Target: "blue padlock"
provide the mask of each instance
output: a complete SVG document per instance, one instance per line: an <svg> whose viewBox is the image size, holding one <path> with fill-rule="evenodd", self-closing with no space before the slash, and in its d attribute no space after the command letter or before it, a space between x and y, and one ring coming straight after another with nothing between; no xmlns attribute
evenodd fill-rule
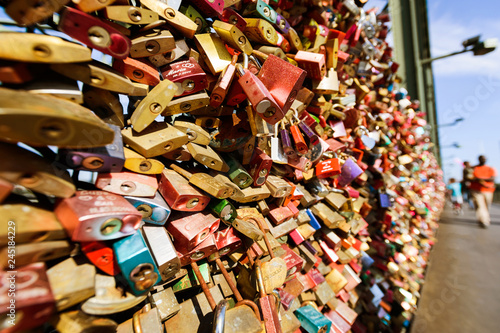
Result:
<svg viewBox="0 0 500 333"><path fill-rule="evenodd" d="M148 248L141 232L138 231L132 235L119 240L113 244L113 248L119 266L124 277L127 281L134 295L140 295L145 293L153 286L160 281L160 274L153 258Z"/></svg>
<svg viewBox="0 0 500 333"><path fill-rule="evenodd" d="M142 220L147 223L157 225L164 225L169 217L171 212L171 208L169 206L160 194L157 191L156 194L153 198L143 197L127 196L123 197L128 201L143 215Z"/></svg>
<svg viewBox="0 0 500 333"><path fill-rule="evenodd" d="M300 322L303 329L309 333L329 333L331 329L332 324L330 320L326 318L323 314L310 305L306 305L295 310L294 313Z"/></svg>
<svg viewBox="0 0 500 333"><path fill-rule="evenodd" d="M309 224L314 228L312 229L317 230L321 229L321 225L316 218L310 209L307 209L305 210L310 219Z"/></svg>

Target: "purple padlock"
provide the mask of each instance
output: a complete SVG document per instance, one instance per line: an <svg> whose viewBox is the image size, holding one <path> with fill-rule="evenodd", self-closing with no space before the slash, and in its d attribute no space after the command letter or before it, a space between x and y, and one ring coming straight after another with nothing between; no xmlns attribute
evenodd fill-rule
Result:
<svg viewBox="0 0 500 333"><path fill-rule="evenodd" d="M349 157L341 168L341 172L338 178L338 186L340 187L344 187L348 185L355 179L360 176L363 172L363 171L356 162L355 162L350 158Z"/></svg>

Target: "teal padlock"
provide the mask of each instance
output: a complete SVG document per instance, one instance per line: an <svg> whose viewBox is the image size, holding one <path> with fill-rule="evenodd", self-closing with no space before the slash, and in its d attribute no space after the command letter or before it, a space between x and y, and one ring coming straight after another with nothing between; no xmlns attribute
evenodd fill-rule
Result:
<svg viewBox="0 0 500 333"><path fill-rule="evenodd" d="M306 305L295 310L294 313L301 324L301 327L309 333L326 333L330 332L332 324L330 320L326 318L323 314L310 305Z"/></svg>
<svg viewBox="0 0 500 333"><path fill-rule="evenodd" d="M113 248L119 266L124 277L127 281L134 295L140 295L145 293L153 286L160 281L160 274L153 258L148 248L141 232L138 231L132 235L119 240L113 244Z"/></svg>

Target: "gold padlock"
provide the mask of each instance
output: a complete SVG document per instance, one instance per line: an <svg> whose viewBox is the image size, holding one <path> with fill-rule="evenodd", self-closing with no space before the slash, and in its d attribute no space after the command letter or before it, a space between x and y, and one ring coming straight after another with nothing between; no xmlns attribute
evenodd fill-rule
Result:
<svg viewBox="0 0 500 333"><path fill-rule="evenodd" d="M147 7L151 10L155 12L167 21L168 24L181 33L187 38L193 38L197 30L198 26L186 16L177 10L163 2L155 0L144 0L140 3Z"/></svg>
<svg viewBox="0 0 500 333"><path fill-rule="evenodd" d="M125 160L124 167L130 170L138 173L147 174L161 174L164 168L164 164L159 161L155 159L150 159L146 158L138 153L128 148L124 147L124 152Z"/></svg>
<svg viewBox="0 0 500 333"><path fill-rule="evenodd" d="M215 34L207 33L205 34L197 34L195 37L195 42L204 62L209 68L211 72L215 75L222 72L231 62L232 58L228 51L226 49L223 41Z"/></svg>
<svg viewBox="0 0 500 333"><path fill-rule="evenodd" d="M223 172L229 171L229 166L225 162L211 147L207 145L206 148L196 144L190 141L187 145L189 151L195 160L211 169ZM186 132L188 136L190 135Z"/></svg>
<svg viewBox="0 0 500 333"><path fill-rule="evenodd" d="M209 133L199 126L191 122L188 122L175 120L173 126L177 128L187 134L190 141L195 144L203 145L207 145L211 142L211 137ZM189 145L188 148L189 150Z"/></svg>
<svg viewBox="0 0 500 333"><path fill-rule="evenodd" d="M137 25L148 24L158 21L159 17L157 13L147 9L133 6L117 5L119 6L108 6L104 8L103 13L105 17L111 20L116 21Z"/></svg>
<svg viewBox="0 0 500 333"><path fill-rule="evenodd" d="M184 96L177 98L173 99L167 106L161 115L165 116L169 116L182 113L186 113L194 111L204 107L208 105L210 101L210 97L205 91L194 94Z"/></svg>
<svg viewBox="0 0 500 333"><path fill-rule="evenodd" d="M101 119L105 122L123 128L125 124L123 113L123 107L120 102L118 95L107 90L83 84L83 92L84 104L97 115Z"/></svg>

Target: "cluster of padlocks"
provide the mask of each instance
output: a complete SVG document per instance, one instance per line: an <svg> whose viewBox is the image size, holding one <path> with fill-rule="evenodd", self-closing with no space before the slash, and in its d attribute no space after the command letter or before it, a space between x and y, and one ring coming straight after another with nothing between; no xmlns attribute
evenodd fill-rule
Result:
<svg viewBox="0 0 500 333"><path fill-rule="evenodd" d="M32 329L37 332L269 332L404 332L414 312L443 199L442 174L433 153L424 114L398 84L398 64L392 61L392 49L386 42L389 14L364 7L366 0L140 0L61 0L57 1L9 0L0 2L15 24L3 26L0 36L0 242L1 260L0 328L4 333Z"/></svg>

